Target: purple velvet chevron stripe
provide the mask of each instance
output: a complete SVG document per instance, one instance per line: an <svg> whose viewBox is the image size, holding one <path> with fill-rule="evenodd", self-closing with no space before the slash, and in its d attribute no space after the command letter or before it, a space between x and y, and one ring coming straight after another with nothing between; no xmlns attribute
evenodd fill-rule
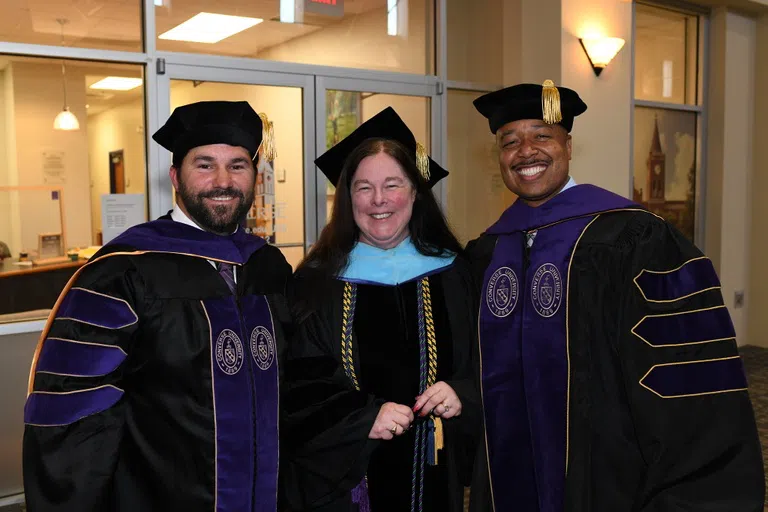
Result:
<svg viewBox="0 0 768 512"><path fill-rule="evenodd" d="M116 346L103 345L56 338L45 338L43 345L35 370L39 372L44 372L70 376L93 377L106 375L116 370L126 357L126 353Z"/></svg>
<svg viewBox="0 0 768 512"><path fill-rule="evenodd" d="M660 365L653 367L641 381L642 385L664 398L677 398L724 392L743 390L747 388L747 382L742 362L740 357L736 356L724 359Z"/></svg>
<svg viewBox="0 0 768 512"><path fill-rule="evenodd" d="M726 306L715 307L715 308L671 314L649 315L642 319L637 326L632 329L633 333L652 346L658 347L665 346L684 345L735 338L735 331Z"/></svg>
<svg viewBox="0 0 768 512"><path fill-rule="evenodd" d="M250 366L244 344L239 312L232 296L219 299L209 299L203 301L211 326L211 365L214 400L216 443L216 512L249 512L253 510L253 484L255 476L253 391L250 375Z"/></svg>
<svg viewBox="0 0 768 512"><path fill-rule="evenodd" d="M68 425L88 416L102 412L115 405L123 395L123 391L110 385L97 388L67 393L53 393L33 392L27 399L24 412L24 420L25 424L41 426L57 426Z"/></svg>
<svg viewBox="0 0 768 512"><path fill-rule="evenodd" d="M631 208L643 209L641 206L623 197L598 187L584 184L572 187L562 192L539 207L532 207L519 200L502 213L500 219L487 230L487 234L498 234L509 233L537 228L570 218L575 218L612 210Z"/></svg>
<svg viewBox="0 0 768 512"><path fill-rule="evenodd" d="M244 229L238 229L236 233L228 236L221 236L180 223L165 219L160 219L132 227L111 241L108 245L127 245L141 251L165 252L189 254L204 257L208 259L217 259L239 264L244 264L250 257L255 252L266 244L265 239L246 233Z"/></svg>
<svg viewBox="0 0 768 512"><path fill-rule="evenodd" d="M274 512L277 507L277 493L279 458L278 429L278 363L277 342L269 306L265 296L242 296L240 300L246 331L246 353L250 355L250 363L253 368L252 374L256 403L256 468L254 512Z"/></svg>
<svg viewBox="0 0 768 512"><path fill-rule="evenodd" d="M97 293L81 288L72 288L66 294L56 314L56 319L69 319L109 329L120 329L133 324L138 320L136 315L126 301Z"/></svg>
<svg viewBox="0 0 768 512"><path fill-rule="evenodd" d="M714 268L710 260L702 257L688 262L681 267L672 271L653 271L645 270L636 278L636 282L646 300L653 302L668 302L681 299L700 292L719 287L720 283Z"/></svg>

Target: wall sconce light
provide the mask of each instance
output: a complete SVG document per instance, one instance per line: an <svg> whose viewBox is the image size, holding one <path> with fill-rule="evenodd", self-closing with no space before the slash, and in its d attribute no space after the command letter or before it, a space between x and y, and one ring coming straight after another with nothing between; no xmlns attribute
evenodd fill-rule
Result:
<svg viewBox="0 0 768 512"><path fill-rule="evenodd" d="M596 75L599 76L602 71L621 49L625 43L624 39L609 37L590 37L588 38L580 38L579 40L585 52Z"/></svg>

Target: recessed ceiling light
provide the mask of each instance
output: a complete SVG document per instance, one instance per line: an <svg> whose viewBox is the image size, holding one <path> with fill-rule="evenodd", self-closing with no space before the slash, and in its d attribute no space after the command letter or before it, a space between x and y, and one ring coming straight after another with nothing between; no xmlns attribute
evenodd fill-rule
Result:
<svg viewBox="0 0 768 512"><path fill-rule="evenodd" d="M142 85L144 81L140 78L118 77L107 77L89 86L92 89L125 91L133 89Z"/></svg>
<svg viewBox="0 0 768 512"><path fill-rule="evenodd" d="M159 39L204 43L215 43L263 22L263 19L209 13L201 12L188 20L160 35Z"/></svg>

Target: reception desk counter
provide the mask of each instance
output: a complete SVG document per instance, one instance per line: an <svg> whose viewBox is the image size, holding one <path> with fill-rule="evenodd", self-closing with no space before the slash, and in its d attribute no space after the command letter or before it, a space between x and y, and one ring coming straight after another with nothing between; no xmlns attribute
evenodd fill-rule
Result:
<svg viewBox="0 0 768 512"><path fill-rule="evenodd" d="M0 315L8 315L21 313L33 310L43 310L52 308L65 285L78 268L85 264L87 260L69 261L55 264L35 266L20 266L7 259L0 263Z"/></svg>

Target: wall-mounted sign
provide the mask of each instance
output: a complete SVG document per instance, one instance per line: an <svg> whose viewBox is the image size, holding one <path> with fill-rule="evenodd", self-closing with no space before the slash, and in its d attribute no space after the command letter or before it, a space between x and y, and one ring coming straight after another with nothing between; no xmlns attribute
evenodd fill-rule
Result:
<svg viewBox="0 0 768 512"><path fill-rule="evenodd" d="M344 13L343 0L304 0L304 11L308 13L312 13L321 15L338 17L342 17Z"/></svg>

